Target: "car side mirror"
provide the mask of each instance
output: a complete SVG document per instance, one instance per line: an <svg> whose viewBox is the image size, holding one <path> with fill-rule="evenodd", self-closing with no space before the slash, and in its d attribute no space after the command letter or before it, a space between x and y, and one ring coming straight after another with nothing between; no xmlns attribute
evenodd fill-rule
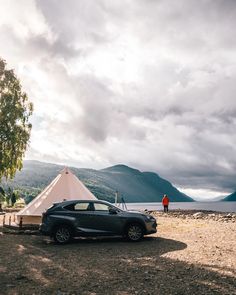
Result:
<svg viewBox="0 0 236 295"><path fill-rule="evenodd" d="M109 209L109 213L112 214L117 214L117 210L114 208L110 207Z"/></svg>

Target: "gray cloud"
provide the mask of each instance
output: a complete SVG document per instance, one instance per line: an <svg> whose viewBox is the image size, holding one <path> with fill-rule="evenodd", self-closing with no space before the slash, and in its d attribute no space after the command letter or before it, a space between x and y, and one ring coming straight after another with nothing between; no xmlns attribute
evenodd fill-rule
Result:
<svg viewBox="0 0 236 295"><path fill-rule="evenodd" d="M236 127L236 83L236 46L233 29L236 25L236 1L221 0L203 1L184 0L176 1L125 1L113 3L107 0L95 1L66 1L38 0L32 12L41 24L39 30L36 24L33 30L26 22L24 29L29 31L23 35L16 30L16 26L9 21L0 25L0 32L3 43L0 54L15 67L25 88L35 103L35 109L31 149L28 154L30 157L67 163L85 167L102 168L109 164L124 163L145 170L155 171L180 187L197 189L201 188L222 192L230 192L236 189L235 177ZM17 8L14 12L21 24L25 22ZM40 151L40 142L45 142L48 148Z"/></svg>
<svg viewBox="0 0 236 295"><path fill-rule="evenodd" d="M47 55L50 55L55 57L72 58L76 56L79 56L81 52L73 47L73 45L66 44L66 43L59 39L54 40L56 41L49 42L49 41L45 36L41 35L35 35L37 36L33 36L29 37L26 41L27 43L26 47L30 48L30 51L34 52L38 53L37 52L41 50L45 51Z"/></svg>

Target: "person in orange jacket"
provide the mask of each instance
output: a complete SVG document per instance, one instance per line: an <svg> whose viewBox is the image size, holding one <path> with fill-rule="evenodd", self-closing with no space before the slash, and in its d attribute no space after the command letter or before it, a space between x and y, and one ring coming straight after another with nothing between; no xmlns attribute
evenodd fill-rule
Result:
<svg viewBox="0 0 236 295"><path fill-rule="evenodd" d="M169 200L168 196L167 195L163 195L165 196L162 198L162 203L164 208L164 212L168 212Z"/></svg>

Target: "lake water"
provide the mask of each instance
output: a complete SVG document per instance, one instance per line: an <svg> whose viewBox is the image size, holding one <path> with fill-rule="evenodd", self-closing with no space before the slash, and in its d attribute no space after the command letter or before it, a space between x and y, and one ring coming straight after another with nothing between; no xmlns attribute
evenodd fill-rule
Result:
<svg viewBox="0 0 236 295"><path fill-rule="evenodd" d="M171 202L169 206L169 210L175 209L192 210L206 210L210 211L227 212L236 212L236 202ZM130 210L145 210L143 209L152 210L163 210L163 205L159 202L155 203L126 203L127 209Z"/></svg>

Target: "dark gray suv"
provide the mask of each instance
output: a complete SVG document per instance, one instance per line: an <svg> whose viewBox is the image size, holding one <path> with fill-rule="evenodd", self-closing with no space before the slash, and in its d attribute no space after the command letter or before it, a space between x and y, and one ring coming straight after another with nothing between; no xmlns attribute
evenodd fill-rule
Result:
<svg viewBox="0 0 236 295"><path fill-rule="evenodd" d="M84 236L109 236L113 235L126 237L132 241L138 241L142 239L144 235L155 233L157 225L155 218L152 216L147 214L143 214L139 212L124 211L110 203L105 201L95 200L82 200L84 201L75 200L73 201L67 201L60 203L56 203L43 214L42 224L40 226L40 230L42 234L50 236L54 238L55 242L62 244L68 243L73 237Z"/></svg>

